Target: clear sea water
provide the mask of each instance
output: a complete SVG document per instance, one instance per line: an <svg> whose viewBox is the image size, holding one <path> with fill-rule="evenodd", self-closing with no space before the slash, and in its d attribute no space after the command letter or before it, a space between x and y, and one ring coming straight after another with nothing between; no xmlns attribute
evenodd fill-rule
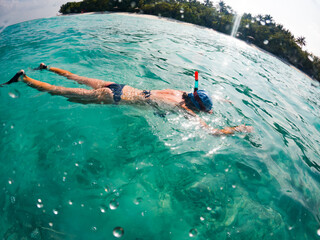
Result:
<svg viewBox="0 0 320 240"><path fill-rule="evenodd" d="M69 87L79 87L76 83L47 71L33 71L41 62L85 76L114 81L142 89L174 89L192 91L194 71L199 71L200 85L214 96L214 115L201 115L209 125L218 128L242 124L253 125L254 133L220 137L210 136L182 114L144 107L105 105L85 105L69 102L65 98L34 90L22 82L0 88L0 212L0 238L5 239L176 239L320 239L320 85L276 58L231 37L203 28L160 19L152 19L114 14L94 14L57 17L30 21L10 26L0 33L0 81L7 82L19 69L24 69L30 77L53 84ZM233 104L217 101L220 99L229 99Z"/></svg>

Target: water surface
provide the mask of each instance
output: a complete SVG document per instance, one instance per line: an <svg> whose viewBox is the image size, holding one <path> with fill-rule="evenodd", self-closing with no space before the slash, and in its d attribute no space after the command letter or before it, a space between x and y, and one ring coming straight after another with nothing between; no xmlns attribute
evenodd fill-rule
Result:
<svg viewBox="0 0 320 240"><path fill-rule="evenodd" d="M168 113L164 110L129 106L85 105L68 102L65 98L36 91L22 82L0 88L0 162L0 190L0 236L5 239L162 239L320 239L320 201L320 93L319 84L276 58L231 37L200 27L163 20L113 14L95 14L58 17L31 21L10 26L0 34L0 82L8 81L18 69L24 69L30 77L53 84L69 87L80 87L76 83L47 71L31 71L42 62L68 70L77 74L127 84L140 89L172 89L192 91L194 70L200 73L200 86L215 96L214 115L201 115L210 126L218 128L243 124L253 125L254 133L220 137L210 136L195 123L180 113ZM232 104L222 102L217 99L230 99Z"/></svg>

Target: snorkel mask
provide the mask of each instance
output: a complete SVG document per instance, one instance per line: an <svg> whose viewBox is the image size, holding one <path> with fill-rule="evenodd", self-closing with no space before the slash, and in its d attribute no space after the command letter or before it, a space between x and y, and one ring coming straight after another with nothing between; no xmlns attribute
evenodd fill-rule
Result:
<svg viewBox="0 0 320 240"><path fill-rule="evenodd" d="M205 90L198 90L198 73L196 70L195 75L195 84L194 91L193 93L189 93L188 96L189 97L196 108L202 111L208 112L211 110L213 103L212 105L212 101L208 94Z"/></svg>

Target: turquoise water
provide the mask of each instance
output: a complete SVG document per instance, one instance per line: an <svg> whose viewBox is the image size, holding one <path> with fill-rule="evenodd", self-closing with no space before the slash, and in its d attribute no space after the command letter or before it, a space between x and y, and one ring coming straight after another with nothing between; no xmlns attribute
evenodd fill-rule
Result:
<svg viewBox="0 0 320 240"><path fill-rule="evenodd" d="M42 62L82 75L124 83L140 89L175 89L192 91L194 71L199 70L200 85L214 96L214 115L201 115L209 125L219 128L244 124L253 125L254 133L220 137L210 136L182 114L144 107L105 105L85 105L68 102L65 98L36 91L22 82L0 88L0 154L1 167L0 172L0 236L5 239L129 239L320 239L320 107L320 85L277 59L233 38L199 27L163 20L113 14L95 14L58 17L31 21L11 26L0 33L0 81L5 82L20 69L24 69L30 77L53 84L69 87L79 87L76 83L47 71L32 71ZM220 99L229 99L233 104L217 101Z"/></svg>

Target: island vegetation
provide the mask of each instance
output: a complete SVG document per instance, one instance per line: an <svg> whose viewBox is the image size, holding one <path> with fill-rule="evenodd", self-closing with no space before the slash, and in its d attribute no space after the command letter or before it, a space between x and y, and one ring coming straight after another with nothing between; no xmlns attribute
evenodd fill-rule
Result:
<svg viewBox="0 0 320 240"><path fill-rule="evenodd" d="M222 1L215 4L209 0L205 0L205 2L201 3L195 0L168 0L164 1L150 0L85 0L78 2L68 2L60 7L60 13L65 14L104 11L112 11L133 12L166 17L211 28L218 31L226 34L230 34L237 14L233 9ZM235 37L257 46L273 54L284 61L289 63L301 70L316 80L320 81L320 58L302 49L306 44L305 37L300 36L296 37L287 29L283 25L275 23L273 17L269 15L260 15L254 16L249 13L246 13L241 16L241 21Z"/></svg>

